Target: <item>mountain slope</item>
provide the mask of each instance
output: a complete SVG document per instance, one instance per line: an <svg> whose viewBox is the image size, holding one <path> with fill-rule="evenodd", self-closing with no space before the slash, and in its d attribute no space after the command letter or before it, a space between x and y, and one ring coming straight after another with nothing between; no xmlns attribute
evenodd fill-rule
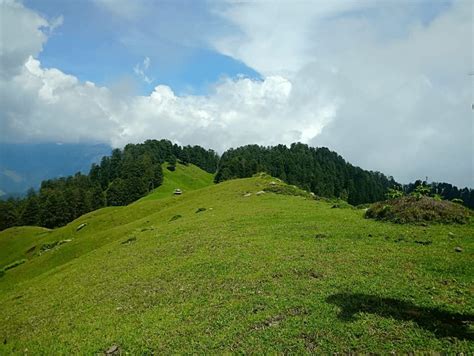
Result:
<svg viewBox="0 0 474 356"><path fill-rule="evenodd" d="M125 229L128 225L137 220L139 225L143 223L142 218L148 214L163 209L180 197L173 197L174 188L181 188L185 194L197 189L213 184L213 175L191 164L185 165L177 164L175 171L171 172L164 167L164 180L162 185L147 196L127 207L109 207L100 209L84 215L67 226L53 230L37 227L15 227L0 232L0 268L12 262L26 258L30 255L39 253L58 242L71 242L70 248L61 247L62 253L58 254L52 253L42 257L41 264L29 270L33 274L26 274L21 277L32 276L77 257L79 254L86 253L110 241L116 235L109 235L110 231ZM164 197L172 198L163 202L155 203L151 202ZM77 227L83 224L88 225L77 232ZM76 237L81 237L80 241L76 241ZM36 259L31 262L36 264Z"/></svg>
<svg viewBox="0 0 474 356"><path fill-rule="evenodd" d="M293 352L365 351L370 352L445 350L455 352L474 350L474 342L467 321L473 319L474 305L471 288L474 271L471 261L474 250L472 223L464 226L402 226L363 219L361 210L332 208L332 204L302 196L258 192L272 186L269 176L232 180L175 196L144 200L125 207L103 209L86 215L64 227L51 231L46 237L51 241L72 239L6 272L0 284L0 354L21 353L26 349L34 353L54 354L74 353L89 354L102 352L114 345L122 352L134 354L150 353ZM77 227L85 221L88 225L77 232ZM459 245L464 250L460 254L453 249Z"/></svg>
<svg viewBox="0 0 474 356"><path fill-rule="evenodd" d="M0 231L0 267L5 266L17 260L20 260L27 257L28 255L27 251L50 232L50 230L45 228L33 226L29 226L25 227L16 227L12 228L7 231Z"/></svg>

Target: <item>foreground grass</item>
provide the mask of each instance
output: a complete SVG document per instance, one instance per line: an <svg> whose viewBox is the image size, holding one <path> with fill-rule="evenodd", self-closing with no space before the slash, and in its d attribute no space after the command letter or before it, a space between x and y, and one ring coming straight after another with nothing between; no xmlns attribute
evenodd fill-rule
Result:
<svg viewBox="0 0 474 356"><path fill-rule="evenodd" d="M296 353L342 351L380 352L399 351L425 351L474 352L472 329L474 306L472 291L474 269L472 264L474 228L473 224L419 226L390 224L364 219L360 210L331 208L332 204L305 197L270 193L254 194L268 187L268 178L251 178L227 182L186 193L182 196L142 201L128 207L105 209L87 215L65 227L48 233L48 240L73 240L41 255L31 256L27 262L8 271L0 281L0 354L32 352L41 354L100 353L115 344L120 352L141 353L292 352ZM83 230L75 231L82 221L88 224Z"/></svg>

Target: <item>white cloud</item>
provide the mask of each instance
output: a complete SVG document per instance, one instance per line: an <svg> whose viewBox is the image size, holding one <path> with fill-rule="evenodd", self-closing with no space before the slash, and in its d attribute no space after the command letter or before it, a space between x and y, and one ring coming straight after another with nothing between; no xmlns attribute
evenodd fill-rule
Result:
<svg viewBox="0 0 474 356"><path fill-rule="evenodd" d="M10 78L14 75L20 72L21 68L30 55L36 56L41 50L47 38L46 34L41 30L48 27L48 22L43 18L34 12L26 8L22 4L9 0L0 0L0 78Z"/></svg>
<svg viewBox="0 0 474 356"><path fill-rule="evenodd" d="M150 65L150 59L149 57L145 57L142 63L139 63L135 65L134 69L133 69L135 74L142 80L148 84L152 84L152 79L149 78L146 73Z"/></svg>
<svg viewBox="0 0 474 356"><path fill-rule="evenodd" d="M271 76L262 81L241 78L234 80L227 79L217 84L212 95L206 96L191 96L177 97L168 86L157 86L151 96L137 97L130 102L124 117L128 117L129 121L124 123L126 128L116 145L131 141L164 136L180 142L200 144L220 150L233 146L257 142L264 144L288 143L299 140L303 141L308 139L308 130L318 133L323 125L335 114L335 104L319 105L316 96L314 103L306 103L304 108L299 106L298 100L294 97L292 84L283 77ZM297 121L288 120L298 109L301 113Z"/></svg>
<svg viewBox="0 0 474 356"><path fill-rule="evenodd" d="M367 1L344 0L346 1L271 1L239 2L229 1L215 9L215 13L223 17L235 26L237 30L226 36L212 38L212 42L217 50L225 54L238 59L265 75L282 75L291 76L307 63L315 59L312 46L317 45L319 40L317 32L321 30L316 27L326 18L342 12L362 8Z"/></svg>
<svg viewBox="0 0 474 356"><path fill-rule="evenodd" d="M231 3L218 11L239 29L234 35L211 39L216 48L265 74L284 73L301 92L293 94L303 102L311 101L311 94L320 95L322 91L326 100L336 100L335 115L310 142L317 146L324 145L340 153L350 161L366 168L383 171L405 182L426 176L434 180L448 180L461 185L472 185L474 180L474 136L471 106L473 89L472 80L467 75L472 69L472 3L468 1L455 1L451 7L433 19L423 19L425 9L419 2L326 2L255 2ZM299 118L299 113L291 117Z"/></svg>
<svg viewBox="0 0 474 356"><path fill-rule="evenodd" d="M215 11L233 26L233 34L210 39L217 50L243 61L263 74L264 80L252 80L247 78L221 79L207 96L177 96L168 86L158 85L149 96L123 95L112 88L100 87L90 82L83 82L54 68L45 69L36 58L46 40L45 28L54 28L55 24L16 3L2 1L2 13L9 11L9 22L2 21L2 35L5 26L9 41L5 41L0 53L4 71L0 80L2 139L13 141L103 141L118 146L151 138L168 138L184 144L199 144L219 150L248 143L273 144L301 141L331 147L352 162L369 169L377 169L404 181L426 176L438 180L447 180L459 185L472 185L473 133L471 105L472 81L467 75L472 69L472 40L469 2L459 2L427 25L412 16L409 21L405 18L411 4L405 1L400 7L380 9L372 2L306 2L244 2L221 6ZM146 82L150 60L146 58L133 69ZM106 1L103 6L113 6L119 14L127 5ZM25 31L15 31L9 28L19 22Z"/></svg>
<svg viewBox="0 0 474 356"><path fill-rule="evenodd" d="M2 139L9 141L55 141L67 142L88 141L106 141L107 137L120 134L120 128L110 110L116 105L111 92L105 88L100 88L89 82L81 83L73 76L67 75L56 69L43 69L38 61L30 57L22 69L21 73L8 81L0 81L0 90L2 94Z"/></svg>
<svg viewBox="0 0 474 356"><path fill-rule="evenodd" d="M160 85L148 96L126 97L116 94L109 88L100 88L89 82L82 83L76 78L55 69L44 69L38 60L30 57L19 74L12 78L1 82L5 105L2 110L4 126L4 138L13 141L41 140L68 141L90 140L105 141L117 146L152 138L164 137L187 144L201 144L221 151L231 146L257 142L264 144L289 143L295 141L307 141L320 130L336 113L336 101L311 94L311 101L303 101L293 94L301 91L288 80L280 76L269 76L262 81L252 80L247 78L225 79L216 84L211 94L207 96L176 96L168 86ZM151 62L146 56L143 62L136 66L135 72L146 80L146 72ZM46 20L42 20L45 26L50 26ZM294 116L297 120L287 119Z"/></svg>
<svg viewBox="0 0 474 356"><path fill-rule="evenodd" d="M312 103L302 103L293 95L294 89L291 83L282 77L272 76L258 82L247 78L226 79L216 85L213 94L208 96L176 96L168 86L160 85L148 96L121 98L109 89L100 88L89 82L81 83L75 77L67 75L56 69L42 69L38 60L30 58L19 75L9 82L2 82L2 91L9 94L6 99L4 136L11 140L51 140L72 141L89 140L106 141L118 146L155 137L162 137L188 144L200 144L221 150L241 144L257 142L266 144L289 143L295 141L306 141L321 130L324 125L335 113L335 103L328 103L326 99L319 100L315 96ZM287 118L298 114L298 121L292 121ZM21 101L17 95L18 91L22 93Z"/></svg>

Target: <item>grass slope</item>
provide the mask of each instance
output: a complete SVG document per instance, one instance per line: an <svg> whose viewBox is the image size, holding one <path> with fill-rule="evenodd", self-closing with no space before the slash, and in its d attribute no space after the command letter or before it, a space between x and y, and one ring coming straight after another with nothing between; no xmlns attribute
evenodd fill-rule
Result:
<svg viewBox="0 0 474 356"><path fill-rule="evenodd" d="M283 352L297 353L338 351L385 352L393 351L425 351L474 352L472 329L474 306L472 291L474 271L472 260L474 249L472 224L419 226L393 224L364 219L360 210L332 208L333 204L307 197L271 193L255 194L269 187L270 178L256 177L231 181L188 192L178 197L144 200L124 208L110 208L91 213L64 227L48 233L49 240L72 240L7 271L0 283L0 354L23 353L26 349L37 354L102 353L114 344L121 353L142 354L158 353ZM83 230L75 231L81 222L89 223ZM454 251L459 245L463 252Z"/></svg>
<svg viewBox="0 0 474 356"><path fill-rule="evenodd" d="M49 234L50 230L45 228L32 226L26 226L24 227L15 227L0 231L0 269L5 266L13 262L27 257L29 253L26 252L36 246L45 236Z"/></svg>
<svg viewBox="0 0 474 356"><path fill-rule="evenodd" d="M169 164L163 164L163 171L164 177L163 184L152 192L140 200L141 201L159 199L170 196L174 191L177 188L181 189L184 193L212 185L214 178L213 174L211 174L191 164L187 165L183 165L178 163L175 171L171 171L166 168Z"/></svg>

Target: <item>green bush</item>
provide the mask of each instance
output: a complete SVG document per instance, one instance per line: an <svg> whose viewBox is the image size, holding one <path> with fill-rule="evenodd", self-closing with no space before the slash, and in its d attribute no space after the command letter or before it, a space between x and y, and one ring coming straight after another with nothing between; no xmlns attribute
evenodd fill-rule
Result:
<svg viewBox="0 0 474 356"><path fill-rule="evenodd" d="M410 195L416 198L416 199L420 199L425 196L427 196L430 194L431 190L432 189L428 186L423 184L419 184L415 189Z"/></svg>
<svg viewBox="0 0 474 356"><path fill-rule="evenodd" d="M434 194L433 197L434 200L438 201L442 201L442 196L438 194Z"/></svg>
<svg viewBox="0 0 474 356"><path fill-rule="evenodd" d="M402 197L403 195L404 197L404 192L400 190L392 188L389 188L387 193L386 194L386 198L389 199L397 199Z"/></svg>

